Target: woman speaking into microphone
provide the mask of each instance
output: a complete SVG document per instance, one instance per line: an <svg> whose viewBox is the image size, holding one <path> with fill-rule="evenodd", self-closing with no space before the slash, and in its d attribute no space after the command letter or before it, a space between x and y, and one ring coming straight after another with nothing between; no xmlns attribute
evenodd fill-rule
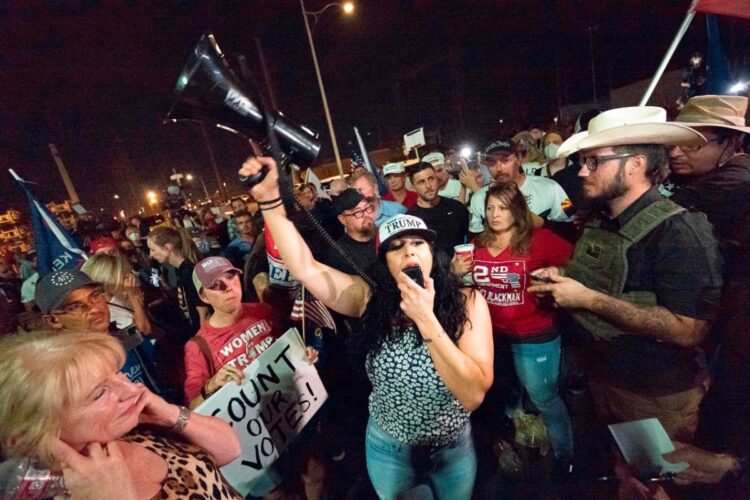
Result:
<svg viewBox="0 0 750 500"><path fill-rule="evenodd" d="M438 262L433 252L434 232L428 229L422 220L409 215L398 215L385 221L378 229L378 259L369 273L377 285L374 289L360 276L345 274L315 260L308 247L287 216L279 194L277 164L269 157L252 157L244 163L238 174L249 177L267 167L268 173L252 190L279 252L290 272L327 306L344 315L363 318L368 338L366 369L373 387L369 400L369 418L366 436L366 458L369 477L380 498L390 499L420 483L428 483L437 498L470 499L476 473L476 457L471 437L469 416L481 403L493 380L493 348L490 315L484 298L451 274L448 261Z"/></svg>

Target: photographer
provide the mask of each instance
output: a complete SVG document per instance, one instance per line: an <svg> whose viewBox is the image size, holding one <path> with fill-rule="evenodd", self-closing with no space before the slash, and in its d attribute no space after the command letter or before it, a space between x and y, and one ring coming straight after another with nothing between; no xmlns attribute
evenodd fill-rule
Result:
<svg viewBox="0 0 750 500"><path fill-rule="evenodd" d="M448 263L434 257L432 245L435 234L417 217L397 215L383 222L378 233L378 258L371 271L378 288L374 289L361 277L340 272L315 260L304 241L289 220L280 198L277 165L270 157L249 158L238 172L242 176L253 176L265 166L270 170L263 180L252 188L252 194L258 202L281 256L293 275L325 304L341 314L363 318L369 341L366 369L373 386L366 442L367 467L373 486L381 498L393 498L422 481L428 481L439 498L470 498L476 473L476 457L471 437L469 416L482 402L493 378L492 340L489 313L484 298L462 284L450 271ZM417 273L408 268L418 266ZM415 280L424 281L423 288Z"/></svg>

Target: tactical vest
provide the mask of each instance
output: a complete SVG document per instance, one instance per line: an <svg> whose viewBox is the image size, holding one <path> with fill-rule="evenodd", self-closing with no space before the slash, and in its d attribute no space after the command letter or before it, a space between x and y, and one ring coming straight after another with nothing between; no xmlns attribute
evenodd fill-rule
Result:
<svg viewBox="0 0 750 500"><path fill-rule="evenodd" d="M581 237L576 245L573 257L564 270L564 274L580 282L589 288L637 305L657 305L657 295L650 291L632 291L623 293L628 274L627 252L630 247L642 239L669 217L685 211L684 208L666 199L662 199L652 203L639 212L616 232L601 229L601 222L598 218L587 224ZM615 337L630 333L586 310L577 309L570 311L576 322L583 326L596 340L609 340Z"/></svg>

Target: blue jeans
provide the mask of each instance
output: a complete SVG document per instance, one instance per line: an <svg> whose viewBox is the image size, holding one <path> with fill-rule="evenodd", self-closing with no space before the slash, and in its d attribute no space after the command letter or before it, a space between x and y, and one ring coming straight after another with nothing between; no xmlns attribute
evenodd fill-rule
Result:
<svg viewBox="0 0 750 500"><path fill-rule="evenodd" d="M428 450L428 458L417 471L414 461L417 450L411 446L397 441L380 428L370 416L367 427L366 438L366 457L368 473L373 486L380 499L395 499L397 495L414 487L420 482L429 481L437 499L458 500L471 498L477 469L477 460L471 436L471 427L468 423L452 444Z"/></svg>
<svg viewBox="0 0 750 500"><path fill-rule="evenodd" d="M519 379L534 405L539 409L547 430L553 450L558 458L571 458L573 454L573 437L570 417L564 402L559 393L558 384L561 350L561 337L559 336L552 340L542 343L512 343L511 348L515 369Z"/></svg>

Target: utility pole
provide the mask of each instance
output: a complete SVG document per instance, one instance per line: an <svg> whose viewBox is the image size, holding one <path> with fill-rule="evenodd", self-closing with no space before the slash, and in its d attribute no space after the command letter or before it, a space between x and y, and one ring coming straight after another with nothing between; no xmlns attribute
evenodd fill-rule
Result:
<svg viewBox="0 0 750 500"><path fill-rule="evenodd" d="M55 144L49 142L48 146L54 161L55 161L64 184L66 188L71 205L78 204L80 201L74 186Z"/></svg>

